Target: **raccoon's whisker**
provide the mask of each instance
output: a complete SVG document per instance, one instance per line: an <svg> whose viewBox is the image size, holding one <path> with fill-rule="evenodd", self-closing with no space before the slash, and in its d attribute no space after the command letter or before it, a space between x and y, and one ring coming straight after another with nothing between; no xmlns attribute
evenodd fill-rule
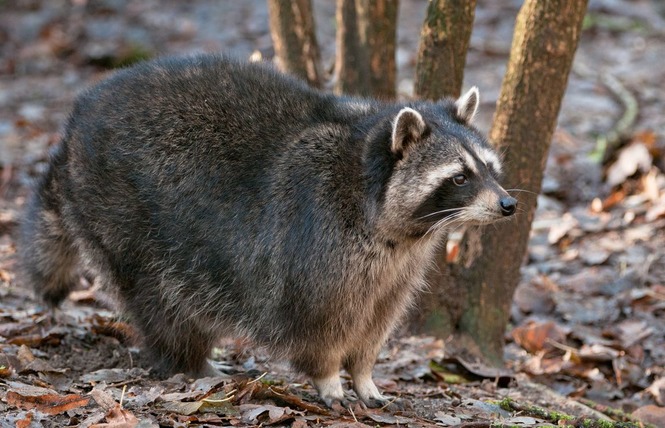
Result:
<svg viewBox="0 0 665 428"><path fill-rule="evenodd" d="M515 188L511 189L504 189L508 192L522 192L527 193L538 196L539 194L539 193L523 189L520 189Z"/></svg>
<svg viewBox="0 0 665 428"><path fill-rule="evenodd" d="M458 211L451 215L440 220L433 225L429 228L425 235L433 231L436 231L442 229L461 218L465 218L464 214L469 210L465 207L461 208L458 208Z"/></svg>
<svg viewBox="0 0 665 428"><path fill-rule="evenodd" d="M448 212L453 212L458 211L464 209L464 207L460 207L462 208L456 208L446 209L434 212L417 218L419 220L428 217Z"/></svg>

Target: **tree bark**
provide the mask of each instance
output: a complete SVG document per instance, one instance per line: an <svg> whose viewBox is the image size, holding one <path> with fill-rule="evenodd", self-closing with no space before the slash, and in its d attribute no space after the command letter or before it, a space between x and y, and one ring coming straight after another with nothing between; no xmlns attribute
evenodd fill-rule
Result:
<svg viewBox="0 0 665 428"><path fill-rule="evenodd" d="M322 75L320 67L320 54L315 34L315 28L311 0L268 0L271 34L279 66L283 71L297 76L307 81L314 87L320 87L322 82Z"/></svg>
<svg viewBox="0 0 665 428"><path fill-rule="evenodd" d="M337 22L335 73L336 78L334 92L339 95L346 94L369 95L368 63L366 57L365 44L361 43L358 25L358 16L355 0L337 0L336 21Z"/></svg>
<svg viewBox="0 0 665 428"><path fill-rule="evenodd" d="M539 193L548 152L575 51L577 47L588 0L571 1L563 0L526 0L518 14L507 71L503 81L490 135L490 139L499 151L504 153L505 176L504 183L508 189L519 187L530 192ZM526 251L529 234L536 207L536 199L520 192L520 212L512 221L492 227L467 231L460 254L460 262L454 266L453 275L458 289L465 290L467 301L464 312L459 320L456 334L462 338L460 343L475 342L486 361L499 365L503 358L503 337L509 317L512 297L520 278L520 268Z"/></svg>
<svg viewBox="0 0 665 428"><path fill-rule="evenodd" d="M421 36L416 65L415 94L422 98L436 100L445 96L458 97L461 91L466 54L471 34L475 11L476 0L434 0L429 3L426 17L421 30Z"/></svg>
<svg viewBox="0 0 665 428"><path fill-rule="evenodd" d="M395 60L397 0L338 0L336 13L337 29L336 41L337 45L335 72L336 79L334 90L336 94L350 94L366 96L372 95L379 98L393 98L395 94L396 69Z"/></svg>
<svg viewBox="0 0 665 428"><path fill-rule="evenodd" d="M438 100L444 97L459 97L462 88L465 60L474 20L476 0L433 0L429 4L426 16L422 26L416 66L415 94L422 99ZM444 338L454 331L456 320L460 318L467 299L465 291L458 287L451 275L447 262L446 241L436 256L436 266L428 272L427 282L430 286L429 292L421 296L409 322L411 332L431 334Z"/></svg>
<svg viewBox="0 0 665 428"><path fill-rule="evenodd" d="M382 99L394 99L396 94L396 65L395 61L396 43L396 26L398 7L398 0L356 0L360 41L365 46L366 58L369 62L368 66L370 91L372 96Z"/></svg>

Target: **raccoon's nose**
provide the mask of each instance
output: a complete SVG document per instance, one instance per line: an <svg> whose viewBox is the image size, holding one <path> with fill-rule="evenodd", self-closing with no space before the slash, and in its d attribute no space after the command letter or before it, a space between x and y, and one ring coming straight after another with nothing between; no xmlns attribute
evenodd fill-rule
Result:
<svg viewBox="0 0 665 428"><path fill-rule="evenodd" d="M499 202L500 203L501 211L504 216L508 216L512 215L515 211L516 209L517 201L514 197L506 196L508 197L501 198Z"/></svg>

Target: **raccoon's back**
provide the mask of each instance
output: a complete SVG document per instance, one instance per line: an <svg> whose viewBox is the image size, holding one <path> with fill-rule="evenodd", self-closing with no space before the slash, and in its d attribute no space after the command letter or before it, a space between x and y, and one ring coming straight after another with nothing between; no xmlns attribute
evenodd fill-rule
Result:
<svg viewBox="0 0 665 428"><path fill-rule="evenodd" d="M77 101L69 126L70 130L92 135L107 134L128 137L115 140L113 146L140 151L150 149L173 152L191 149L199 151L228 150L230 155L244 144L253 143L255 150L279 150L278 144L294 129L305 125L327 109L333 98L323 96L307 87L304 83L279 73L266 65L236 62L220 56L203 55L183 58L168 58L142 64L120 72L84 93ZM81 140L87 149L103 150L106 144L93 139Z"/></svg>

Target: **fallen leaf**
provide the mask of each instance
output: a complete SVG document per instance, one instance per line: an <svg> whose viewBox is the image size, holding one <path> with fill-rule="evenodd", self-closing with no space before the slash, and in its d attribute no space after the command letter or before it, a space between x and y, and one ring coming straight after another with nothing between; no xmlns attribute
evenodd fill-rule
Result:
<svg viewBox="0 0 665 428"><path fill-rule="evenodd" d="M16 420L16 425L15 423L16 428L28 428L30 425L32 421L33 416L32 412L27 412L24 418Z"/></svg>
<svg viewBox="0 0 665 428"><path fill-rule="evenodd" d="M93 319L92 331L96 334L109 336L117 339L124 344L136 342L138 336L136 331L132 326L125 322L113 321L100 316L95 316Z"/></svg>
<svg viewBox="0 0 665 428"><path fill-rule="evenodd" d="M365 417L366 416L376 422L386 424L396 424L396 425L413 423L414 419L402 416L396 416L388 414L382 414L366 413Z"/></svg>
<svg viewBox="0 0 665 428"><path fill-rule="evenodd" d="M12 372L12 371L10 368L3 365L0 365L0 378L7 378L11 376Z"/></svg>
<svg viewBox="0 0 665 428"><path fill-rule="evenodd" d="M14 391L8 391L6 395L7 404L24 409L36 409L41 412L51 415L56 415L75 408L86 406L89 402L89 398L77 394L61 395L56 394L34 395L22 395Z"/></svg>
<svg viewBox="0 0 665 428"><path fill-rule="evenodd" d="M138 424L138 419L130 412L124 409L117 403L116 406L107 412L105 417L106 423L94 424L89 428L135 428Z"/></svg>
<svg viewBox="0 0 665 428"><path fill-rule="evenodd" d="M372 426L359 422L337 422L327 426L329 428L373 428Z"/></svg>
<svg viewBox="0 0 665 428"><path fill-rule="evenodd" d="M269 425L279 423L289 419L293 419L297 415L303 416L302 413L293 410L287 407L281 407L265 404L262 405L248 404L239 405L239 409L242 415L242 420L246 423Z"/></svg>
<svg viewBox="0 0 665 428"><path fill-rule="evenodd" d="M653 383L645 390L652 395L657 403L661 406L665 406L665 377L660 377L653 382Z"/></svg>
<svg viewBox="0 0 665 428"><path fill-rule="evenodd" d="M617 159L607 170L607 183L613 187L624 182L630 177L639 171L644 173L648 172L652 165L653 159L646 146L640 143L633 143L620 150Z"/></svg>
<svg viewBox="0 0 665 428"><path fill-rule="evenodd" d="M603 345L597 344L591 345L583 345L577 352L580 358L585 361L598 362L604 362L611 361L617 358L623 354L623 352Z"/></svg>
<svg viewBox="0 0 665 428"><path fill-rule="evenodd" d="M462 420L458 416L450 415L447 414L443 412L437 412L434 421L439 422L441 425L446 426L455 426L460 425Z"/></svg>
<svg viewBox="0 0 665 428"><path fill-rule="evenodd" d="M635 410L631 415L644 423L649 423L655 425L653 426L662 427L663 421L665 421L665 407L662 407L654 405L646 405Z"/></svg>
<svg viewBox="0 0 665 428"><path fill-rule="evenodd" d="M469 372L482 378L496 379L499 385L504 385L509 383L514 377L513 371L488 365L481 361L471 354L463 356L461 355L453 355L442 360L443 364L451 363L459 365Z"/></svg>
<svg viewBox="0 0 665 428"><path fill-rule="evenodd" d="M566 336L565 332L557 327L555 323L551 321L545 322L540 322L531 321L527 325L514 328L511 334L517 344L529 352L533 354L544 349L549 341L563 342Z"/></svg>
<svg viewBox="0 0 665 428"><path fill-rule="evenodd" d="M104 411L108 411L115 407L116 402L112 395L98 387L94 387L90 394L95 401Z"/></svg>
<svg viewBox="0 0 665 428"><path fill-rule="evenodd" d="M647 326L646 322L634 319L629 319L621 322L615 326L613 326L607 334L615 337L620 341L622 349L626 349L641 341L653 333L653 329Z"/></svg>
<svg viewBox="0 0 665 428"><path fill-rule="evenodd" d="M573 217L570 213L565 213L557 223L552 225L549 231L548 236L548 241L551 245L557 243L573 229L579 225L578 220Z"/></svg>
<svg viewBox="0 0 665 428"><path fill-rule="evenodd" d="M115 369L102 369L82 375L80 379L86 383L92 383L101 382L112 383L123 382L133 378L140 378L148 375L145 370L139 368L125 369L113 368Z"/></svg>
<svg viewBox="0 0 665 428"><path fill-rule="evenodd" d="M184 415L191 415L197 412L205 402L201 401L185 402L179 401L166 401L161 404L162 408L166 410L177 414Z"/></svg>
<svg viewBox="0 0 665 428"><path fill-rule="evenodd" d="M28 334L14 337L8 340L7 343L17 345L25 345L30 347L51 346L55 346L59 345L63 335L59 334L49 334L45 335L37 334Z"/></svg>
<svg viewBox="0 0 665 428"><path fill-rule="evenodd" d="M547 421L526 416L516 416L518 417L509 418L502 421L505 426L534 426L539 423L546 423Z"/></svg>

